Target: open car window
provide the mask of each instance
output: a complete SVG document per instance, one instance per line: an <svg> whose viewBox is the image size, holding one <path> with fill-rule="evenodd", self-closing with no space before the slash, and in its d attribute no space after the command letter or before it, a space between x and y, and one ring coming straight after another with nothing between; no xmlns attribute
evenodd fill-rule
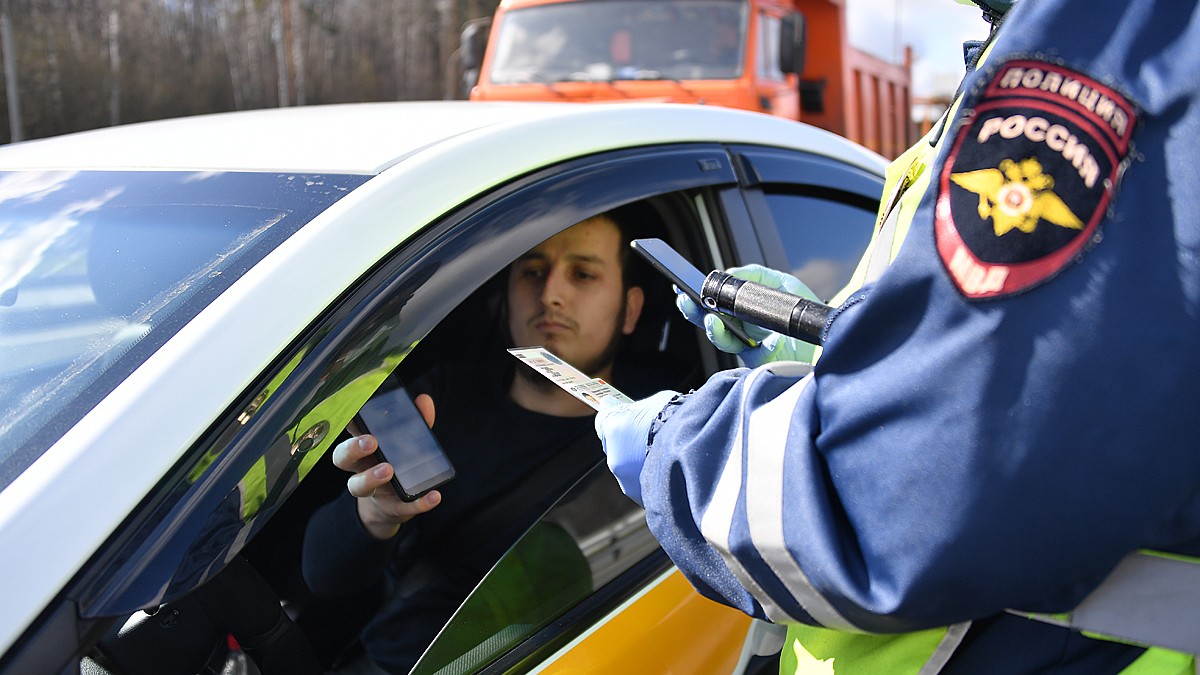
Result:
<svg viewBox="0 0 1200 675"><path fill-rule="evenodd" d="M644 512L624 496L602 462L527 531L478 585L423 656L414 673L445 673L498 672L561 647L578 636L579 626L589 622L580 619L616 605L624 591L669 565L645 524ZM805 161L773 151L742 149L749 172L746 209L768 260L805 280L822 298L830 298L848 282L854 266L871 235L880 179L836 162L812 158ZM734 246L723 237L740 237L739 201L726 194L688 194L690 219L684 227L669 228L664 237L702 270L732 264L720 259L730 248L738 248L736 262L746 263L756 254L750 246ZM705 343L692 357L698 361L712 356ZM686 324L676 328L691 338L700 332ZM708 361L704 375L717 369Z"/></svg>
<svg viewBox="0 0 1200 675"><path fill-rule="evenodd" d="M527 649L542 639L532 639L564 615L587 603L613 603L622 593L615 588L633 588L648 573L659 573L666 562L646 523L643 509L623 495L599 453L594 453L589 467L582 456L572 467L591 469L554 503L531 524L463 602L415 667L417 673L466 673L487 666L522 645ZM666 388L684 391L701 383L708 369L700 364L712 357L700 331L684 321L674 307L674 295L667 280L633 256L634 276L651 297L640 326L619 354L613 381L619 388L638 387L628 393L637 398ZM715 266L703 243L716 236L704 229L711 226L710 214L701 215L715 201L700 194L675 194L636 205L644 219L659 221L642 235L664 237L700 266ZM530 476L521 489L541 490L547 483L545 465ZM567 638L561 631L552 631L546 641L557 643ZM630 570L650 557L656 558L648 570ZM585 439L596 449L599 445L589 426ZM579 478L579 473L569 473L561 477Z"/></svg>
<svg viewBox="0 0 1200 675"><path fill-rule="evenodd" d="M605 466L591 418L554 418L519 409L508 397L507 384L526 367L506 353L505 298L509 271L494 276L439 324L396 371L412 392L430 393L438 410L433 430L456 467L457 477L441 488L442 504L404 524L389 566L384 600L365 624L362 647L372 660L393 671L406 669L444 628L417 672L451 670L489 660L581 602L658 548L637 505L624 496ZM703 336L675 311L670 283L626 250L622 241L627 278L648 297L636 329L619 340L611 381L633 398L667 388L685 390L703 381ZM672 237L687 251L686 231L703 240L695 195L676 193L630 203L606 212L626 227L625 237Z"/></svg>

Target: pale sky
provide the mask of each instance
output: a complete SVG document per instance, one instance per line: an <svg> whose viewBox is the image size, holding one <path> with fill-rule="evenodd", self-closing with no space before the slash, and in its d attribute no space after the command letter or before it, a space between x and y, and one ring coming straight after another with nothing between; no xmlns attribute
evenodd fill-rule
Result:
<svg viewBox="0 0 1200 675"><path fill-rule="evenodd" d="M859 49L897 63L902 57L902 45L907 44L913 47L913 97L952 95L965 70L962 55L962 43L966 40L985 39L990 26L982 17L981 11L973 5L961 5L952 0L846 0L848 33L851 44Z"/></svg>

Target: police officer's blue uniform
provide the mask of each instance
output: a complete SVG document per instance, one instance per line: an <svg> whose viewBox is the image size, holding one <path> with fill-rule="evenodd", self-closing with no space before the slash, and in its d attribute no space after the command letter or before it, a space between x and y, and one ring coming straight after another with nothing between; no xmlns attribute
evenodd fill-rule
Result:
<svg viewBox="0 0 1200 675"><path fill-rule="evenodd" d="M811 376L787 362L719 374L695 392L671 402L653 426L640 485L651 528L674 561L700 591L758 617L860 632L896 633L958 625L965 633L943 672L1119 672L1139 656L1137 650L1005 614L1005 609L1051 613L1072 608L1129 552L1141 548L1200 554L1200 436L1193 419L1200 405L1200 221L1193 194L1200 185L1200 6L1180 0L1032 0L1016 6L998 35L986 65L968 78L961 111L950 128L903 246L886 274L845 301L826 325L825 351Z"/></svg>

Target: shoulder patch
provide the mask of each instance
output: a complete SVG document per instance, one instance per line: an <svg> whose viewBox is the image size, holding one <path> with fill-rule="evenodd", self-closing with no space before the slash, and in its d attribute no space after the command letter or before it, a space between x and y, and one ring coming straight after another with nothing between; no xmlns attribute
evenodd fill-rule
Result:
<svg viewBox="0 0 1200 675"><path fill-rule="evenodd" d="M969 299L991 298L1015 294L1048 280L1071 262L1091 240L1107 208L1124 161L1130 150L1130 140L1136 121L1136 110L1122 95L1088 77L1058 65L1032 60L1004 62L983 88L973 108L973 116L960 125L939 177L935 217L936 246L940 257L959 291Z"/></svg>

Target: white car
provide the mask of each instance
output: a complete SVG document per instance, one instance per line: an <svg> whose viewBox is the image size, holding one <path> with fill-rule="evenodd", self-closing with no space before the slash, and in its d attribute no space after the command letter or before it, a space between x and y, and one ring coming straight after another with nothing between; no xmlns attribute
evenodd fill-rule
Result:
<svg viewBox="0 0 1200 675"><path fill-rule="evenodd" d="M587 105L434 102L328 106L223 114L119 127L0 147L0 594L0 674L218 672L250 659L264 673L327 668L353 634L331 629L298 582L297 536L314 504L344 490L346 475L330 465L328 449L389 371L406 377L440 360L489 354L500 348L489 282L523 251L587 216L619 207L639 208L663 236L703 271L754 262L793 272L826 298L846 282L871 233L885 163L879 156L821 130L760 114L697 106L641 104ZM491 672L586 667L592 672L747 672L762 664L749 618L697 596L653 541L635 504L617 503L573 522L561 507L546 516L564 522L589 565L588 592L504 625L482 625L463 610L445 625L415 672ZM684 390L737 360L718 352L674 310L669 281L654 278L655 293L626 356L663 387ZM602 463L587 462L536 488L577 508L586 484L614 484ZM476 591L505 581L494 573Z"/></svg>

